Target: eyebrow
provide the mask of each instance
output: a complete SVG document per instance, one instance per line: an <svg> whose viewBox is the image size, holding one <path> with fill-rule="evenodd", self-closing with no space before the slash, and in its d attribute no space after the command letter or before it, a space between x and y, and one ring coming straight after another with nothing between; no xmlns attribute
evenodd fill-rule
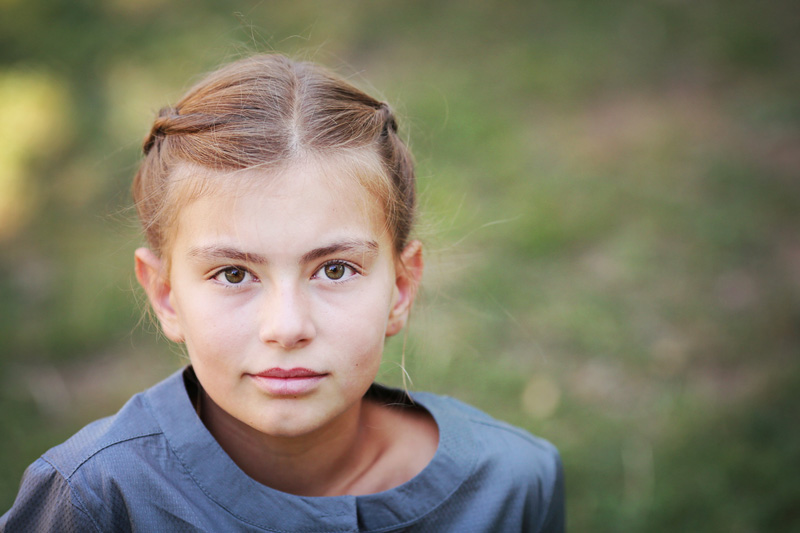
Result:
<svg viewBox="0 0 800 533"><path fill-rule="evenodd" d="M209 246L191 247L188 252L189 258L215 259L223 259L260 264L267 264L267 258L260 254L243 251L233 247L214 245Z"/></svg>
<svg viewBox="0 0 800 533"><path fill-rule="evenodd" d="M371 240L367 241L355 240L346 240L331 244L331 245L314 249L304 254L301 260L302 263L309 263L326 256L338 253L359 253L365 256L373 256L377 255L379 248L378 242Z"/></svg>
<svg viewBox="0 0 800 533"><path fill-rule="evenodd" d="M345 240L311 250L303 255L300 262L304 264L312 262L326 256L339 253L357 253L371 257L377 255L379 248L378 242L371 240L364 241L358 240ZM264 255L256 253L244 251L234 247L216 245L191 247L188 252L189 258L216 259L224 259L259 264L267 264L268 260Z"/></svg>

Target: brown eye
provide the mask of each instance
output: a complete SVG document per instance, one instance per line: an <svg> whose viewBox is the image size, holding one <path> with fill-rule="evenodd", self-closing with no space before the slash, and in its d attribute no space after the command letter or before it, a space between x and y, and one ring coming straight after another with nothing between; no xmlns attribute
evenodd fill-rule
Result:
<svg viewBox="0 0 800 533"><path fill-rule="evenodd" d="M325 275L328 279L334 280L338 280L342 278L345 274L346 266L342 264L335 263L329 264L324 267L324 271Z"/></svg>
<svg viewBox="0 0 800 533"><path fill-rule="evenodd" d="M244 270L234 267L229 267L223 271L226 281L232 284L237 284L241 283L244 279L246 274Z"/></svg>

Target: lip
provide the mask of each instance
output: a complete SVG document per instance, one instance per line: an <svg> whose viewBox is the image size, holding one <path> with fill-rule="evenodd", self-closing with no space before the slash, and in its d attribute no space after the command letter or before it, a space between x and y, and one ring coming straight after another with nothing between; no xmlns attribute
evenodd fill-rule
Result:
<svg viewBox="0 0 800 533"><path fill-rule="evenodd" d="M279 368L275 367L255 374L248 374L261 389L271 395L278 396L295 396L312 392L327 375L327 373L300 367L288 369Z"/></svg>

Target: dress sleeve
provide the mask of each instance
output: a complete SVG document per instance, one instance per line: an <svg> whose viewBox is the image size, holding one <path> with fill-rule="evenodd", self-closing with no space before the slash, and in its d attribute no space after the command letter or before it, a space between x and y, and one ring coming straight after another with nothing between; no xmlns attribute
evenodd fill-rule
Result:
<svg viewBox="0 0 800 533"><path fill-rule="evenodd" d="M50 463L40 458L28 467L23 477L18 495L11 509L0 518L0 533L22 531L78 533L87 532L100 532L99 528L92 520L66 480Z"/></svg>
<svg viewBox="0 0 800 533"><path fill-rule="evenodd" d="M540 533L564 533L565 529L565 492L563 467L560 455L556 452L555 458L556 462L555 477L552 494L545 518L540 529Z"/></svg>

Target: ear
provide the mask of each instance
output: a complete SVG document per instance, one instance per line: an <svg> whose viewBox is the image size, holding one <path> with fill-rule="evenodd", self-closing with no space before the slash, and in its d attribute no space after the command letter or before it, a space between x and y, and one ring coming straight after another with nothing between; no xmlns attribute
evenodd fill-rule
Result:
<svg viewBox="0 0 800 533"><path fill-rule="evenodd" d="M421 242L416 239L407 244L397 261L396 270L396 277L393 301L386 330L386 336L391 336L400 332L407 322L410 310L415 298L423 275L424 265Z"/></svg>
<svg viewBox="0 0 800 533"><path fill-rule="evenodd" d="M180 326L177 315L170 300L171 292L171 287L165 275L163 261L157 255L147 248L140 248L135 251L135 270L137 279L145 291L166 337L175 342L183 342L184 338Z"/></svg>

